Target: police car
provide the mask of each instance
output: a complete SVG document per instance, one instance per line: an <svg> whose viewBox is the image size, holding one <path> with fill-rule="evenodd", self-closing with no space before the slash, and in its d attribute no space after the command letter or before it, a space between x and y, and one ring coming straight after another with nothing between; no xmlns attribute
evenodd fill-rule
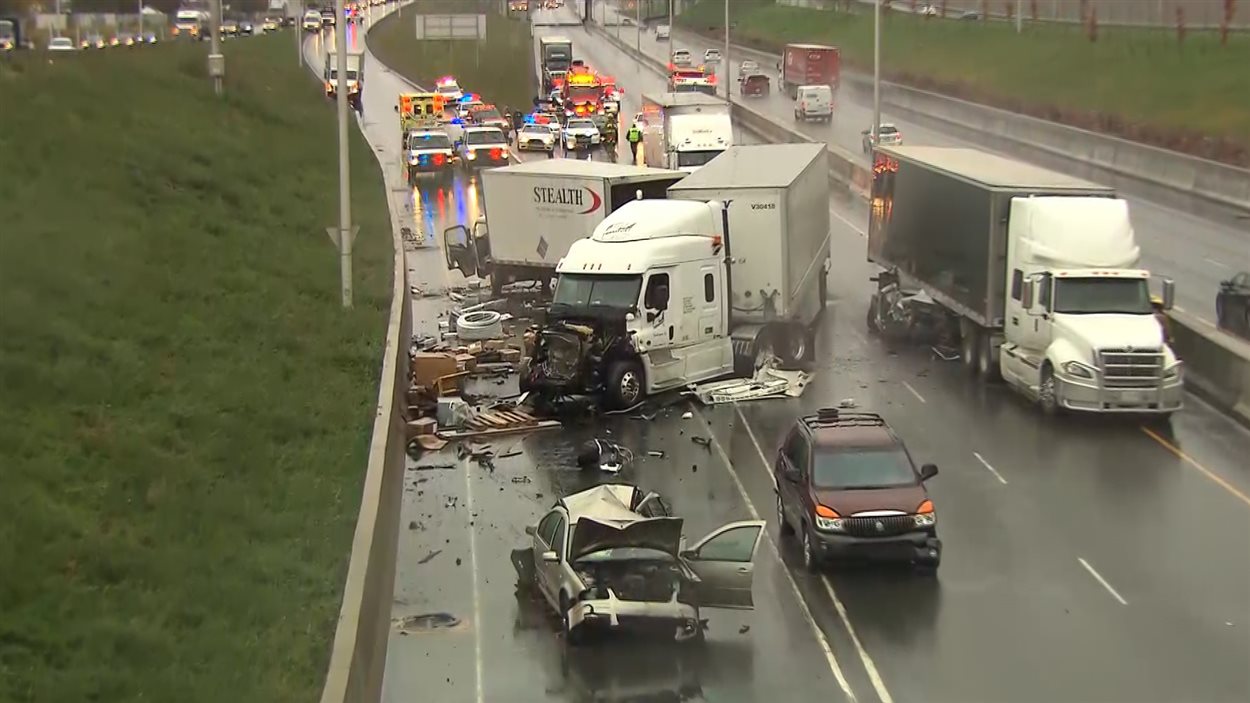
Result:
<svg viewBox="0 0 1250 703"><path fill-rule="evenodd" d="M601 134L599 128L591 118L570 118L566 123L564 131L564 146L566 150L588 149L601 144Z"/></svg>
<svg viewBox="0 0 1250 703"><path fill-rule="evenodd" d="M457 145L456 150L462 167L470 169L508 165L510 158L508 139L501 130L495 127L469 126L465 125Z"/></svg>
<svg viewBox="0 0 1250 703"><path fill-rule="evenodd" d="M464 93L455 78L450 76L446 76L438 80L436 84L436 91L450 101L458 101L464 97Z"/></svg>
<svg viewBox="0 0 1250 703"><path fill-rule="evenodd" d="M407 161L406 167L409 184L415 186L420 175L433 173L443 177L449 177L456 163L454 147L450 138L444 131L435 129L415 129L404 135L404 150Z"/></svg>

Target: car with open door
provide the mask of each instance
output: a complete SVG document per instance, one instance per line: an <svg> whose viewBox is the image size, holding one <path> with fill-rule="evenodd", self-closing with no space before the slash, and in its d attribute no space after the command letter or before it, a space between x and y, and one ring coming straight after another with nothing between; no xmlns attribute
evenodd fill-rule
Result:
<svg viewBox="0 0 1250 703"><path fill-rule="evenodd" d="M560 618L568 644L579 644L591 631L641 630L671 634L676 641L701 640L705 629L701 608L753 609L753 561L766 524L761 520L735 521L717 528L689 548L684 544L682 519L671 515L671 508L658 494L624 483L599 485L559 499L536 524L526 528L532 543L512 556L522 583L532 583Z"/></svg>

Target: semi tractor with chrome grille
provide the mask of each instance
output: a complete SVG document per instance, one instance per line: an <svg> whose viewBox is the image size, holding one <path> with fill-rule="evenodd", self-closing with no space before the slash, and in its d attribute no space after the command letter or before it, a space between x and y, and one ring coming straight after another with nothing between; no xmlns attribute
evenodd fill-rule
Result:
<svg viewBox="0 0 1250 703"><path fill-rule="evenodd" d="M1183 406L1182 364L1168 345L1150 291L1151 273L1142 267L1127 202L1107 187L970 148L878 147L874 152L868 238L868 260L883 267L866 317L869 330L888 335L924 330L959 346L961 360L971 376L987 381L1002 380L1035 401L1048 414L1071 411L1168 415ZM1169 309L1174 295L1173 281L1163 278L1161 308Z"/></svg>

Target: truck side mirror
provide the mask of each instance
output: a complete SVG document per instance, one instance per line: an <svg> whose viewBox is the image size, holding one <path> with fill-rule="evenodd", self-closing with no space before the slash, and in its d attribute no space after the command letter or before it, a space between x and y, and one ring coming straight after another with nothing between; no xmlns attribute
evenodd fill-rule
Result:
<svg viewBox="0 0 1250 703"><path fill-rule="evenodd" d="M1162 293L1163 299L1163 310L1167 311L1173 308L1175 293L1175 284L1173 280L1169 278L1165 278L1163 281L1163 289Z"/></svg>
<svg viewBox="0 0 1250 703"><path fill-rule="evenodd" d="M1025 310L1030 310L1033 306L1036 295L1036 279L1029 278L1022 281L1022 304Z"/></svg>

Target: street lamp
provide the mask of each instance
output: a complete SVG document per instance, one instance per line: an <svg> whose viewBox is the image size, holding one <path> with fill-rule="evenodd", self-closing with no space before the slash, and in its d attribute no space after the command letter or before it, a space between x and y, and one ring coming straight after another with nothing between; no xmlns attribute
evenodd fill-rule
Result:
<svg viewBox="0 0 1250 703"><path fill-rule="evenodd" d="M351 224L350 191L348 101L349 90L347 76L347 21L344 10L344 0L336 0L335 40L337 77L336 82L338 137L340 220L339 225L331 235L339 249L342 305L345 309L353 307L352 277L352 247L355 231Z"/></svg>
<svg viewBox="0 0 1250 703"><path fill-rule="evenodd" d="M724 48L720 62L721 66L724 70L718 70L725 88L725 96L727 101L731 101L730 92L730 85L727 79L729 74L728 66L729 58L730 34L729 11L729 0L724 0Z"/></svg>
<svg viewBox="0 0 1250 703"><path fill-rule="evenodd" d="M880 123L880 45L881 35L880 18L881 0L876 0L874 4L874 43L873 76L873 115L872 132L873 142L877 143L879 137Z"/></svg>

